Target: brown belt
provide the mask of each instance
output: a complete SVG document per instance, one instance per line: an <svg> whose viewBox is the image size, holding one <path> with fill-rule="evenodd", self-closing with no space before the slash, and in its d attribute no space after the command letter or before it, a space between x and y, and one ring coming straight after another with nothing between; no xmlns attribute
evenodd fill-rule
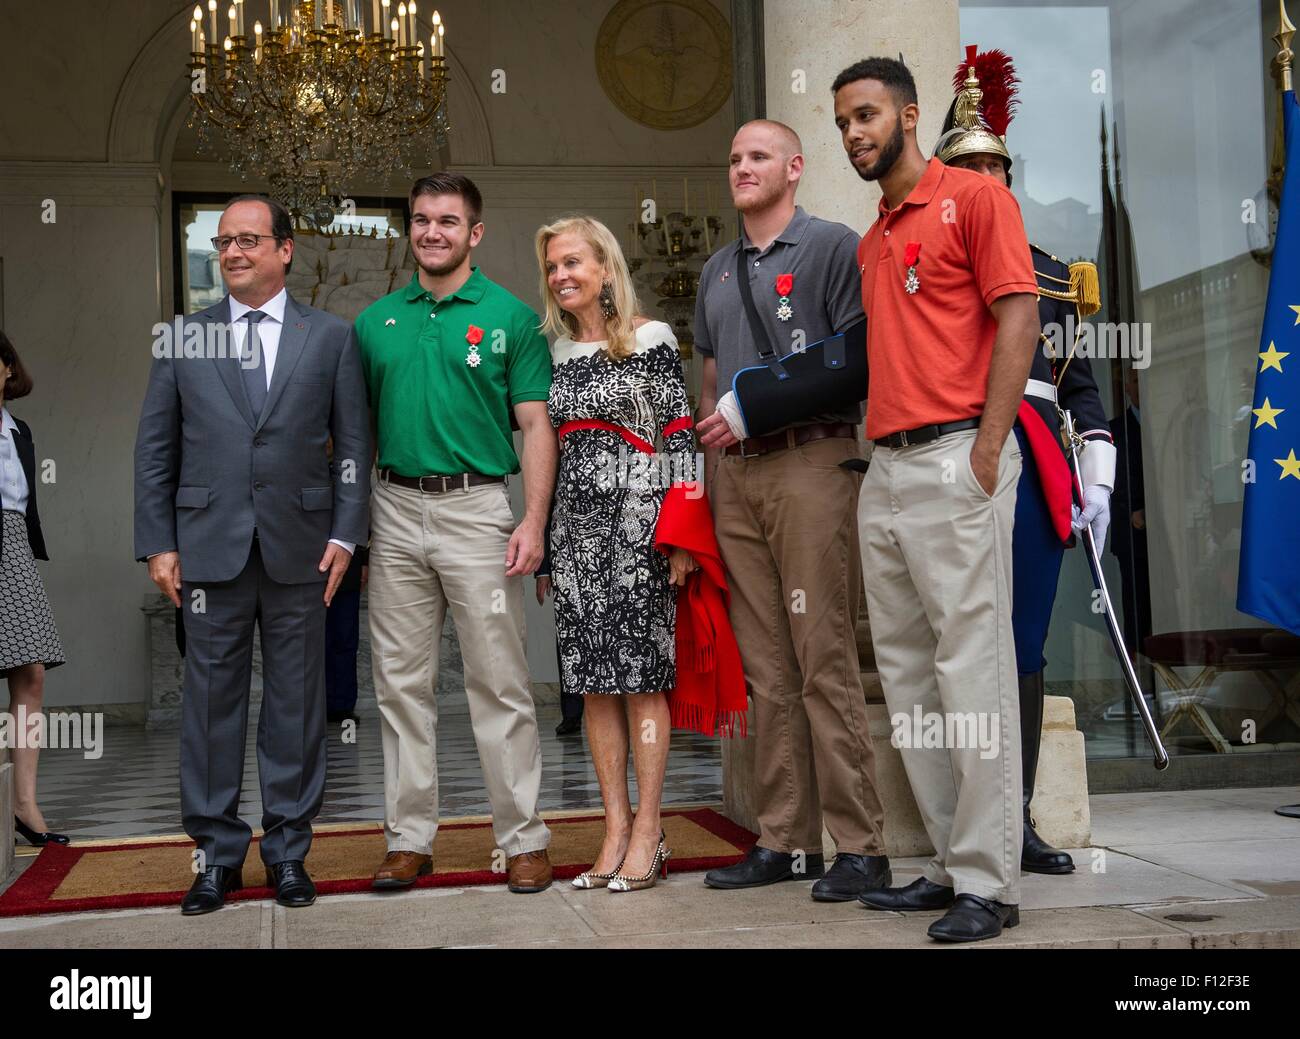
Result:
<svg viewBox="0 0 1300 1039"><path fill-rule="evenodd" d="M849 423L838 423L834 424L819 423L793 427L786 430L760 437L748 438L725 449L725 454L744 457L755 457L816 441L829 438L844 438L857 439L857 427Z"/></svg>
<svg viewBox="0 0 1300 1039"><path fill-rule="evenodd" d="M379 470L380 482L417 490L426 493L443 493L449 490L462 489L467 490L473 486L505 482L505 476L491 476L474 473L464 473L447 476L438 475L417 477L408 477L397 474L390 470Z"/></svg>

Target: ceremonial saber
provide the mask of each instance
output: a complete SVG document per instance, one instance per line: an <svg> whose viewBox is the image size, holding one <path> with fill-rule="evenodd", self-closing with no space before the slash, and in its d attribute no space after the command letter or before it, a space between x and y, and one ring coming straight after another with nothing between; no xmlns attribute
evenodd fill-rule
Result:
<svg viewBox="0 0 1300 1039"><path fill-rule="evenodd" d="M1154 766L1158 771L1168 768L1169 756L1162 742L1144 697L1123 638L1118 619L1103 575L1099 549L1095 543L1090 525L1085 525L1081 535L1095 586L1102 598L1107 626L1111 641L1120 663L1127 690L1136 707L1154 753ZM1074 420L1069 410L1061 410L1069 444L1072 467L1073 496L1079 498L1079 507L1083 507L1081 469L1078 450L1081 439L1076 434Z"/></svg>

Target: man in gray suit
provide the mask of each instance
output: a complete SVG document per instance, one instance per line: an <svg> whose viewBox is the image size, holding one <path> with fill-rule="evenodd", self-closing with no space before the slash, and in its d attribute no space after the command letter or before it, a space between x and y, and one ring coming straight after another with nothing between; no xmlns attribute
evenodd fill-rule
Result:
<svg viewBox="0 0 1300 1039"><path fill-rule="evenodd" d="M228 294L220 303L161 330L141 415L135 454L135 551L162 592L183 609L187 646L182 710L181 791L183 826L197 844L196 878L181 907L187 916L216 910L237 889L252 830L238 815L249 705L254 622L260 630L264 687L256 744L263 809L260 852L281 905L311 905L316 891L303 865L324 792L326 757L324 666L325 611L349 565L356 543L367 541L371 445L367 403L355 337L348 322L295 302L284 289L293 251L293 221L282 205L264 196L239 196L225 208L214 240ZM334 461L325 446L333 435Z"/></svg>

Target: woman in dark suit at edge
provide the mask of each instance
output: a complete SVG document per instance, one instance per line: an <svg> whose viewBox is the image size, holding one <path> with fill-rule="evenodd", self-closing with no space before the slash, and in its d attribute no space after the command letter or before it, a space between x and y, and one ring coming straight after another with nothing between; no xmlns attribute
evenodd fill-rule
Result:
<svg viewBox="0 0 1300 1039"><path fill-rule="evenodd" d="M31 393L32 382L8 337L0 330L0 371L3 375L3 393L0 397L0 604L0 675L7 679L10 712L17 726L20 707L28 720L41 711L45 671L65 662L63 649L35 559L48 560L37 511L34 443L29 425L9 414L8 402ZM35 795L39 747L13 747L15 782L15 829L30 843L39 847L48 843L67 844L68 836L49 832Z"/></svg>

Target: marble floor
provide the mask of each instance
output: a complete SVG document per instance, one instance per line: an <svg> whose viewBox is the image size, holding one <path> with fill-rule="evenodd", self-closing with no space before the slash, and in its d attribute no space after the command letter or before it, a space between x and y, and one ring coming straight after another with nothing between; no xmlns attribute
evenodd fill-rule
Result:
<svg viewBox="0 0 1300 1039"><path fill-rule="evenodd" d="M41 758L37 793L49 826L78 840L178 834L182 831L179 798L179 731L106 723L102 757L88 761L79 750L46 750ZM354 737L351 741L338 724L330 727L326 790L319 823L380 822L383 817L383 765L379 717L370 676L368 641L363 636L358 669L362 677ZM449 624L442 648L438 684L438 747L440 810L443 817L490 814L466 702L459 654ZM560 711L555 687L537 686L535 690L543 765L540 810L599 808L601 800L584 734L556 737ZM663 801L666 805L721 801L721 761L719 740L674 730ZM256 829L262 824L256 757L256 718L260 705L260 680L255 676L248 731L240 814ZM629 783L635 804L635 779L629 767Z"/></svg>
<svg viewBox="0 0 1300 1039"><path fill-rule="evenodd" d="M49 825L78 840L174 834L181 832L178 771L179 735L177 731L146 731L138 726L107 727L102 758L88 761L76 750L46 751L42 756L38 785L41 804ZM377 709L372 698L360 701L354 742L344 742L339 726L331 726L325 798L319 822L381 822L383 815L383 766ZM462 698L459 705L440 702L438 744L441 813L444 817L490 814L468 713ZM600 793L583 734L560 738L553 733L560 718L558 705L545 703L538 706L543 765L541 810L600 807ZM676 731L664 790L664 804L714 802L721 800L721 764L718 740ZM255 723L250 718L240 815L256 828L261 826L261 805L257 776ZM635 799L635 779L629 768L629 782Z"/></svg>

